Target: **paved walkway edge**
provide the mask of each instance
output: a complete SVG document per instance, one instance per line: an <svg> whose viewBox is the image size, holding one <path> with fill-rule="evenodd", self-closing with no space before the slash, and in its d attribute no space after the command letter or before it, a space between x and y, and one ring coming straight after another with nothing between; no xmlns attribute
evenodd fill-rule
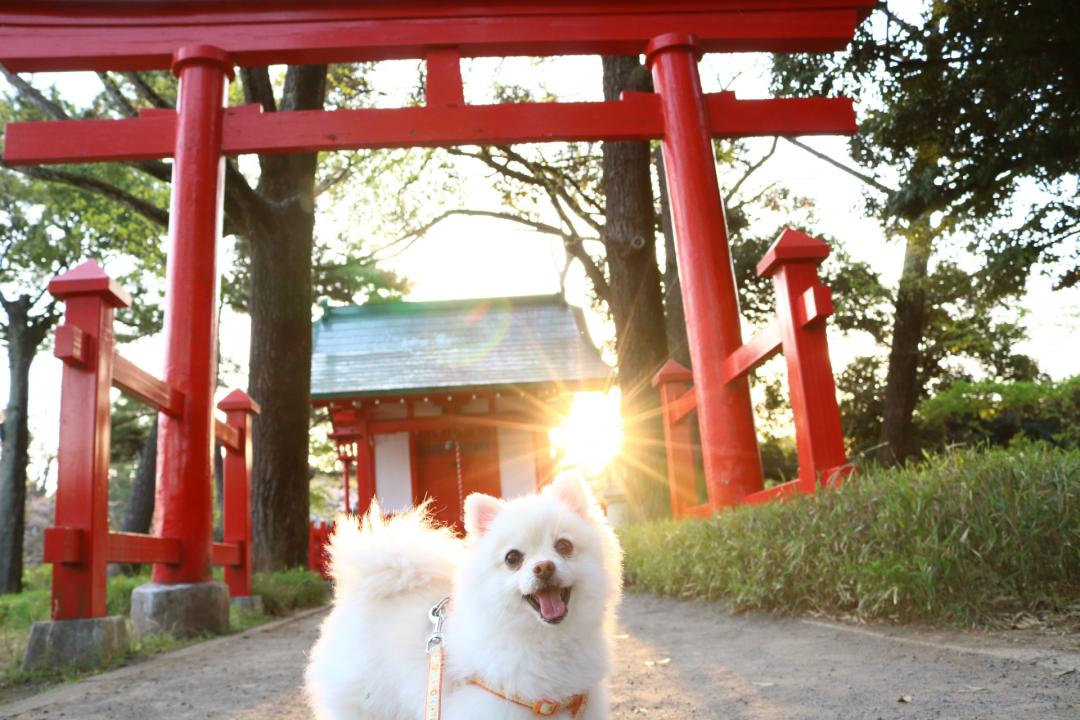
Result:
<svg viewBox="0 0 1080 720"><path fill-rule="evenodd" d="M942 642L878 631L842 623L813 619L800 619L804 624L857 635L938 650L974 655L1046 667L1080 668L1080 653L1060 651L1037 650L999 645L985 646L966 645L953 642Z"/></svg>
<svg viewBox="0 0 1080 720"><path fill-rule="evenodd" d="M112 670L82 678L77 681L47 690L24 699L5 704L0 704L0 718L27 712L71 699L79 693L84 685L108 680L119 679L141 672L149 665L159 660L181 658L210 650L217 646L275 630L286 625L329 610L329 606L325 605L296 612L290 616L263 624L239 633L213 638L190 646L159 654L145 660Z"/></svg>

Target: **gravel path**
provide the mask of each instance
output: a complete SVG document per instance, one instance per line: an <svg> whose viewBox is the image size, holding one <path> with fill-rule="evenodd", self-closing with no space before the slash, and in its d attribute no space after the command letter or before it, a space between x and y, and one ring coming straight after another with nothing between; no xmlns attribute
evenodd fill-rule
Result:
<svg viewBox="0 0 1080 720"><path fill-rule="evenodd" d="M660 720L706 719L797 720L904 718L1043 718L1075 720L1080 717L1080 647L1077 640L1012 635L999 637L898 628L869 628L805 620L726 616L710 605L630 595L623 605L618 664L613 680L613 718ZM90 720L194 719L265 720L308 720L299 689L302 666L323 614L320 610L243 634L211 641L0 707L0 719L76 718Z"/></svg>

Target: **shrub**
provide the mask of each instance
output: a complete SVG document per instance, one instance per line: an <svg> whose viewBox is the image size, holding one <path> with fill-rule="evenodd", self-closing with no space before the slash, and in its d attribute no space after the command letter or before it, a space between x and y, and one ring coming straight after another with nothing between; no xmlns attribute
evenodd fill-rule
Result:
<svg viewBox="0 0 1080 720"><path fill-rule="evenodd" d="M1047 442L1064 447L1080 448L1080 375L1060 382L956 382L947 390L920 403L915 414L919 432L928 447L939 448L947 444L989 444L1004 446L1018 438Z"/></svg>
<svg viewBox="0 0 1080 720"><path fill-rule="evenodd" d="M675 596L727 600L737 609L812 611L869 618L924 619L970 624L985 621L993 612L1065 601L1080 589L1080 453L1032 445L1012 450L966 451L935 457L902 469L865 471L842 487L780 503L738 508L706 520L640 524L619 531L626 555L625 574L629 586Z"/></svg>
<svg viewBox="0 0 1080 720"><path fill-rule="evenodd" d="M318 574L306 569L295 568L290 570L261 573L256 573L253 578L253 594L262 596L265 610L270 615L286 615L293 610L302 608L315 607L326 603L329 596L328 584Z"/></svg>

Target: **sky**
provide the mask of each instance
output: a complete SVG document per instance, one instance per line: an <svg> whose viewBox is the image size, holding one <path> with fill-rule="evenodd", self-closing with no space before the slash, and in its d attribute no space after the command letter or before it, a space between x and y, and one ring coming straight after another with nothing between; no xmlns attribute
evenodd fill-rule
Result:
<svg viewBox="0 0 1080 720"><path fill-rule="evenodd" d="M412 282L411 300L558 293L559 271L565 259L559 241L498 220L479 218L456 218L439 225L430 234L387 263ZM782 141L777 151L744 190L749 193L776 180L814 201L816 208L816 230L839 239L856 259L867 261L892 285L897 281L904 249L885 241L879 226L862 213L862 186L857 179ZM564 101L601 100L599 58L558 58L540 65L528 58L501 60L475 60L462 63L467 102L485 102L494 78L522 83L542 76L548 88ZM1035 274L1024 301L1030 338L1019 350L1035 356L1046 373L1057 379L1080 372L1077 356L1062 351L1064 339L1080 332L1080 290L1052 292L1049 279ZM57 435L59 362L43 351L34 363L31 382L32 480L44 472ZM734 89L741 98L767 97L767 56L755 55L723 56L708 55L701 65L702 80L706 90ZM243 387L249 332L246 317L227 312L222 319L222 348L226 367L240 370L226 372L227 387ZM373 83L387 92L379 105L391 106L405 98L416 79L416 63L380 63ZM162 339L154 336L122 350L125 356L156 375L161 372ZM848 338L834 333L829 337L836 372L854 357L871 349L865 338ZM481 171L466 171L468 202L482 206L493 198L490 181ZM340 227L359 223L341 208L325 208L317 223L317 234L329 237ZM84 75L62 78L62 90L68 96L91 96L101 89L94 75ZM825 153L850 163L844 137L817 137L805 141ZM567 297L572 304L586 305L586 283L579 267L567 275ZM590 314L590 328L598 345L610 337L613 330L600 318ZM0 392L6 398L7 374L0 369ZM759 153L770 140L752 140L752 147ZM37 76L39 87L56 80L56 76ZM228 262L228 240L222 248L222 262ZM748 339L754 328L745 328L744 335Z"/></svg>

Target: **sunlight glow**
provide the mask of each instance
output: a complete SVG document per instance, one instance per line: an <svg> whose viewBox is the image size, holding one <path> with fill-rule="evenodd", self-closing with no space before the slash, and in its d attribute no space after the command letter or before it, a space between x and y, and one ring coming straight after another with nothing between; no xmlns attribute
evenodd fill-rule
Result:
<svg viewBox="0 0 1080 720"><path fill-rule="evenodd" d="M578 468L588 474L597 474L603 471L621 451L623 436L622 420L619 410L619 390L615 388L606 393L596 392L585 392L575 393L569 414L561 425L550 430L551 445L563 452L567 464Z"/></svg>

